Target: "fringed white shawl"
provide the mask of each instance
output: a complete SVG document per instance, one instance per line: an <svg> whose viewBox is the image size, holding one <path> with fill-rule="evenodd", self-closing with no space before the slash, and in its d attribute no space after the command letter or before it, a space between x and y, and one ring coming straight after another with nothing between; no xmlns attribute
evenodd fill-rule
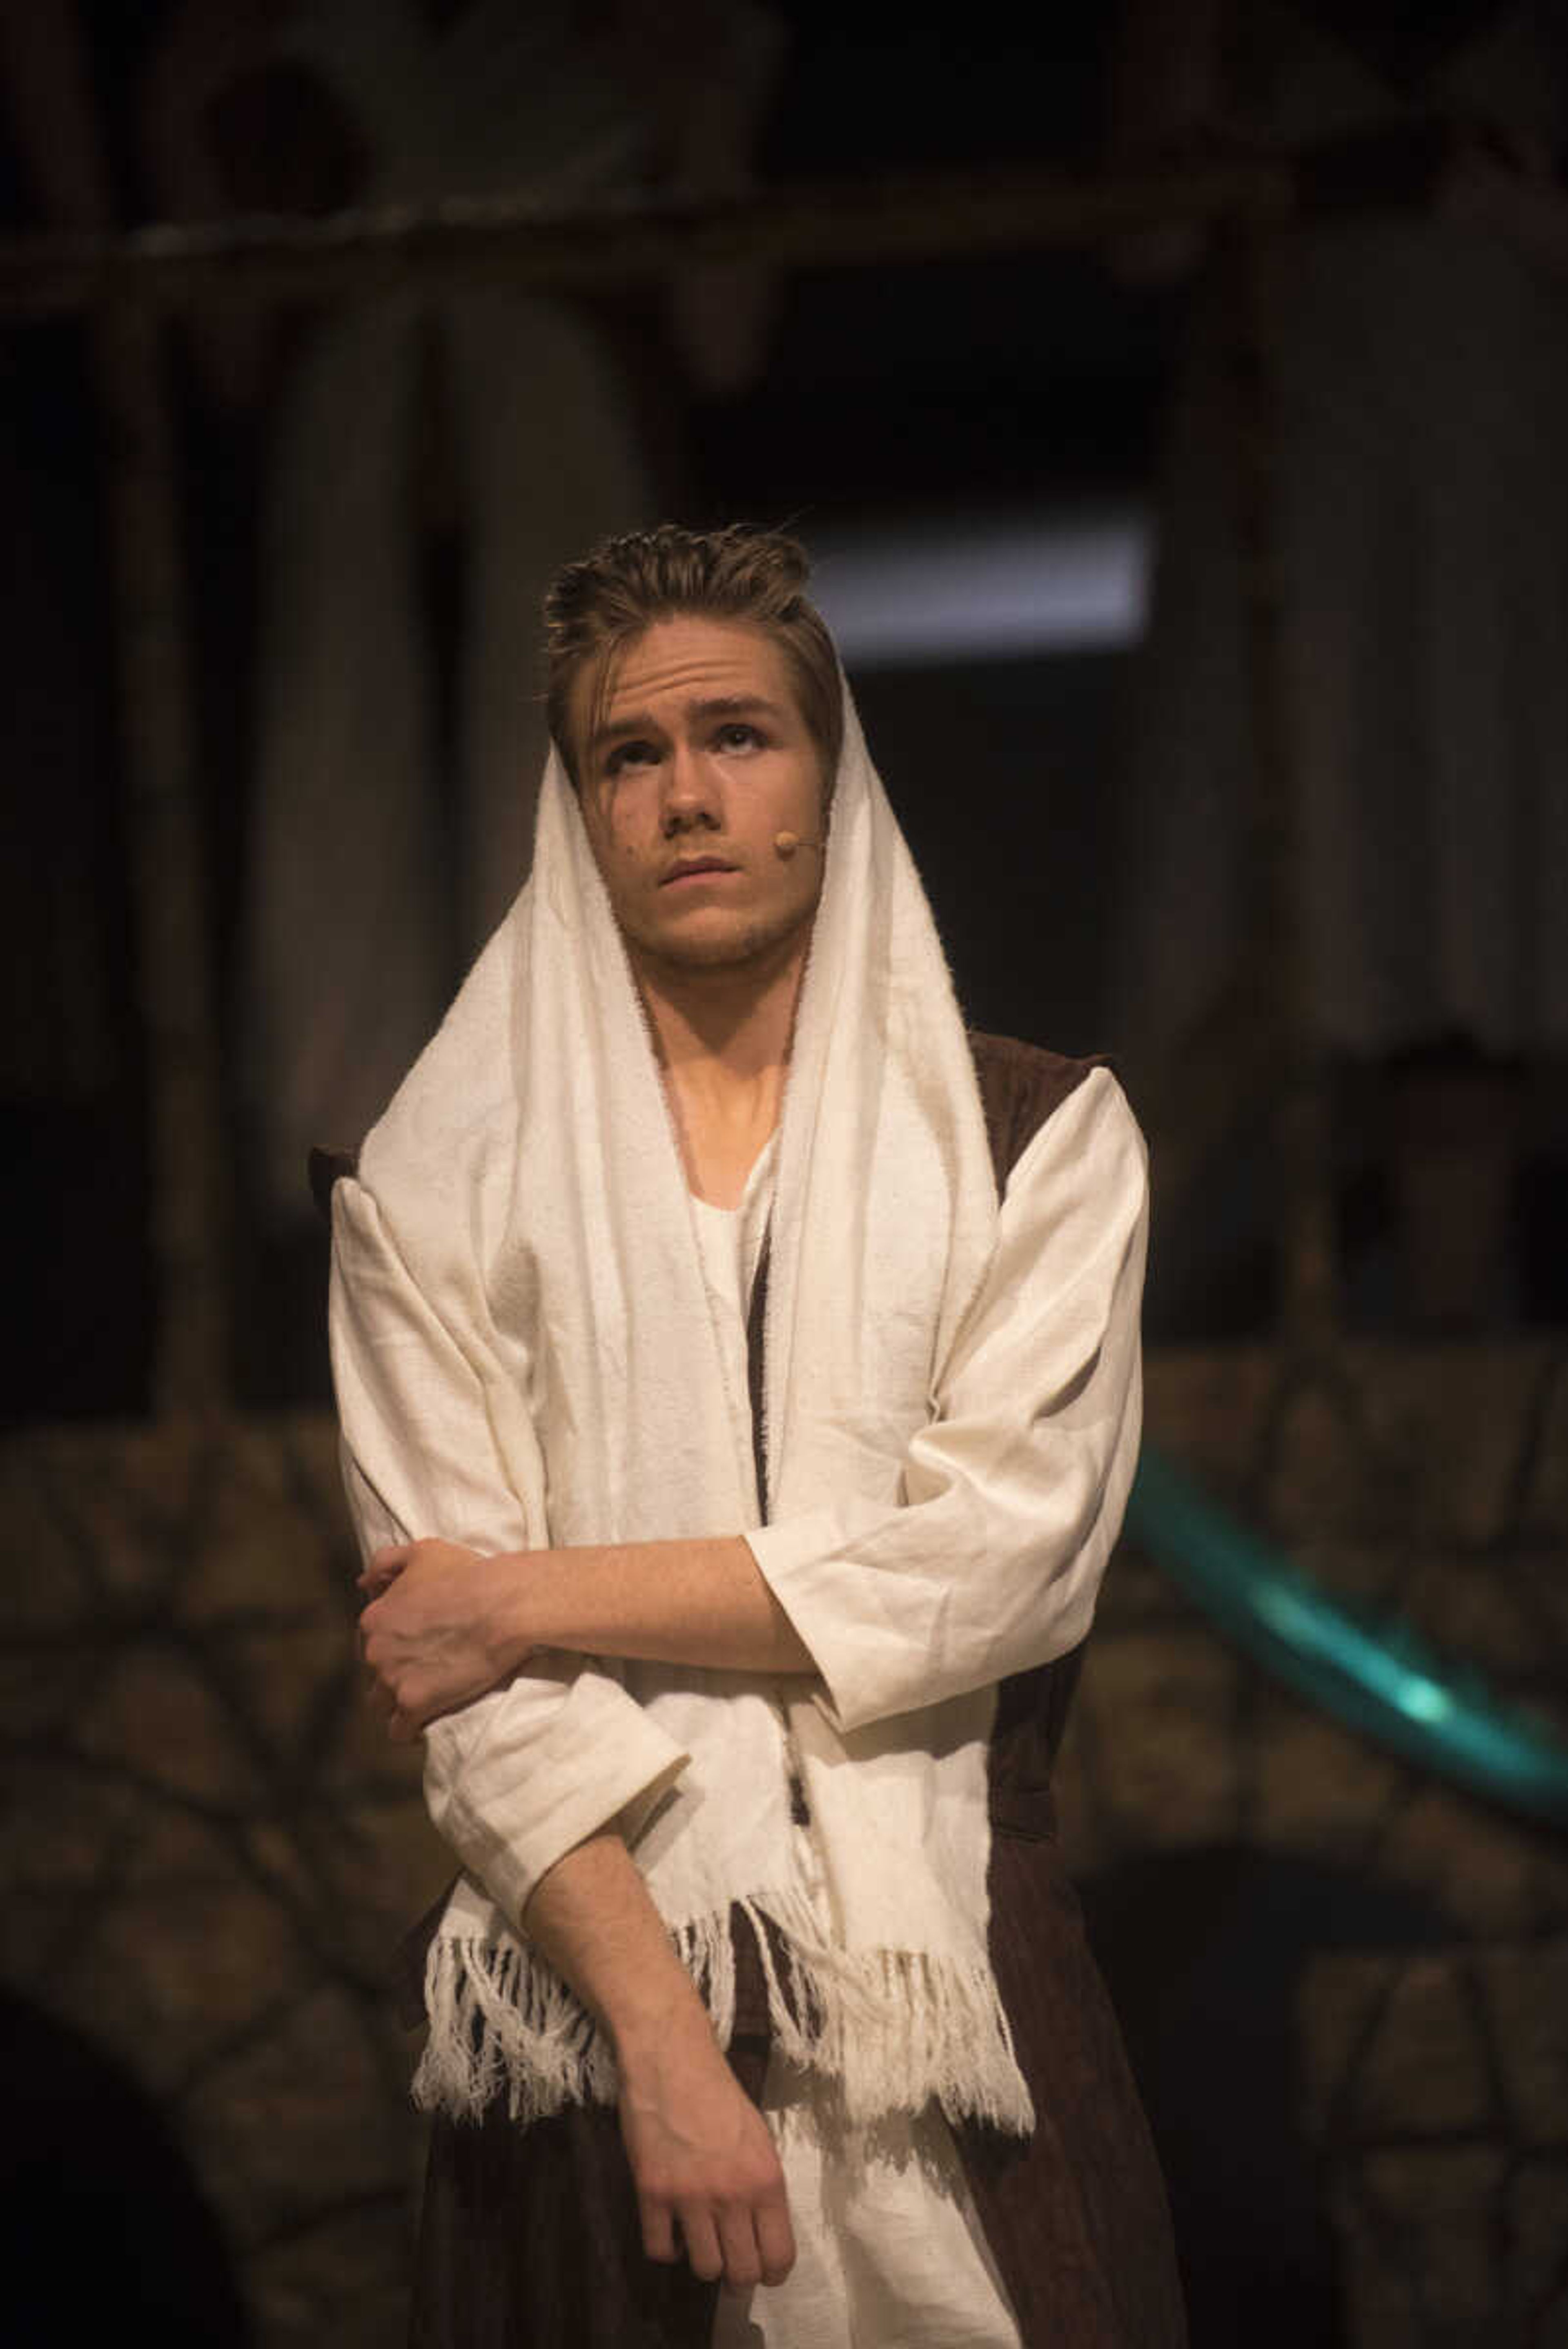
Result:
<svg viewBox="0 0 1568 2349"><path fill-rule="evenodd" d="M972 1061L925 896L846 700L846 734L781 1124L765 1331L768 1526L753 1547L819 1661L832 1645L823 1565L867 1542L856 1640L929 1638L935 1684L857 1707L824 1683L551 1656L429 1734L426 1785L434 1818L466 1865L431 1951L420 2100L463 2115L502 2094L522 2118L615 2093L613 2056L570 1991L528 1945L518 1919L537 1876L582 1836L614 1817L628 1834L655 1900L726 2043L733 2015L732 1907L773 1922L785 1978L769 1967L770 2015L782 2051L839 2084L852 2122L927 2104L1023 2132L1033 2117L987 1959L986 1753L997 1678L1081 1638L1137 1451L1136 1283L1141 1265L1141 1195L1109 1239L1106 1288L1133 1280L1133 1321L1107 1364L1102 1328L1078 1333L1083 1370L1057 1360L1042 1377L1077 1396L1085 1379L1108 1379L1116 1397L1037 1468L1036 1528L989 1530L976 1516L977 1473L940 1474L909 1447L942 1414L977 1350L1022 1416L991 1448L1026 1447L1050 1401L1029 1374L1045 1299L1011 1323L1038 1249L1008 1263ZM758 1526L746 1398L730 1391L701 1267L684 1173L642 1011L571 790L554 755L545 774L533 874L339 1191L332 1333L349 1485L365 1541L435 1533L489 1550L732 1533ZM998 1583L966 1643L947 1640L948 1596L972 1571ZM929 1495L923 1571L902 1585L888 1546ZM789 1811L791 1770L805 1783L820 1872L805 1885Z"/></svg>

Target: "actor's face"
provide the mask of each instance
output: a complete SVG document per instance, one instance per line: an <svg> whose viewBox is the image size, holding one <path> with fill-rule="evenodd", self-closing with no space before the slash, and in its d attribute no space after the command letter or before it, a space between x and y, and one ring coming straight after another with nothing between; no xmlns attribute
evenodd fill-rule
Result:
<svg viewBox="0 0 1568 2349"><path fill-rule="evenodd" d="M824 835L824 785L819 754L799 711L784 655L766 634L751 626L682 616L653 624L623 652L603 707L594 711L592 678L579 678L574 720L580 744L581 808L592 849L634 962L680 968L734 967L764 960L808 931L820 889L823 854L810 845L783 856L775 843L781 830L816 843Z"/></svg>

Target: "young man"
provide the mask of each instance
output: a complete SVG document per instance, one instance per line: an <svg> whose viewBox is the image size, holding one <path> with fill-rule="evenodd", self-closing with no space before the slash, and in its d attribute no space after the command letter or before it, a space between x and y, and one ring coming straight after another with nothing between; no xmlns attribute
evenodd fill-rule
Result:
<svg viewBox="0 0 1568 2349"><path fill-rule="evenodd" d="M431 1814L463 1866L427 1951L428 2041L415 2090L438 2113L415 2305L421 2342L692 2343L1160 2345L1181 2337L1162 2199L1132 2090L1049 1843L1047 1754L1121 1511L1136 1460L1145 1191L1140 1138L1107 1071L965 1035L920 886L863 745L794 543L763 533L664 530L612 542L561 576L548 603L552 734L532 878L337 1195L332 1334L349 1488L368 1557L363 1649L393 1736L425 1735Z"/></svg>

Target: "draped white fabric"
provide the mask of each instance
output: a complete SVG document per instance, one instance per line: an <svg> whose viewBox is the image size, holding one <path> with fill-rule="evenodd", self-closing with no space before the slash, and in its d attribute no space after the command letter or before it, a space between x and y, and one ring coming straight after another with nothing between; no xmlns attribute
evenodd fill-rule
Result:
<svg viewBox="0 0 1568 2349"><path fill-rule="evenodd" d="M524 1944L520 1914L539 1873L591 1828L618 1817L723 2034L732 2017L731 1904L773 1920L786 1954L771 2003L781 2054L838 2085L852 2122L928 2104L1023 2128L1031 2112L986 1960L986 1751L997 1678L1066 1650L1084 1634L1137 1458L1144 1194L1142 1144L1113 1079L1093 1073L1041 1129L998 1205L971 1056L928 906L850 710L778 1144L765 1340L769 1526L758 1527L747 1397L716 1325L679 1153L640 1007L571 792L554 757L545 777L533 876L338 1194L332 1339L351 1491L368 1545L390 1526L496 1549L748 1531L760 1565L823 1669L814 1693L756 1676L548 1658L429 1735L427 1785L434 1817L467 1868L432 1951L423 2095L462 2112L503 2091L524 2114L613 2090L613 2070L572 1996ZM790 1773L805 1777L820 1870L805 1884L794 1860Z"/></svg>

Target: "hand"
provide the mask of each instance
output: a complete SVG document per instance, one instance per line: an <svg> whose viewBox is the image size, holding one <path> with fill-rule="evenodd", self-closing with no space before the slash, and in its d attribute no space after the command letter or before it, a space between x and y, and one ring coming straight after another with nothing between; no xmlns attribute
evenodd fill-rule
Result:
<svg viewBox="0 0 1568 2349"><path fill-rule="evenodd" d="M740 2086L699 2008L691 2024L661 2031L635 2049L619 2048L621 2130L638 2195L645 2251L654 2260L672 2263L684 2251L695 2276L740 2289L783 2281L794 2262L795 2250L783 2172L766 2120Z"/></svg>
<svg viewBox="0 0 1568 2349"><path fill-rule="evenodd" d="M432 1719L458 1709L493 1686L522 1661L527 1649L506 1636L506 1602L515 1597L518 1558L490 1558L453 1544L433 1539L385 1547L374 1556L358 1580L368 1599L360 1619L360 1647L371 1677L370 1700L385 1718L393 1742L411 1743Z"/></svg>

